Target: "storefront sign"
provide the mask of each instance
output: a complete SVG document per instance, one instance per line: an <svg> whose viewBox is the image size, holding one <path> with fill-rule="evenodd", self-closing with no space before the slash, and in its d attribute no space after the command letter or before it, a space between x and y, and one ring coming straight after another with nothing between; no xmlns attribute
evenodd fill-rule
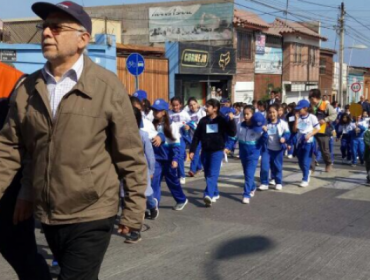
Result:
<svg viewBox="0 0 370 280"><path fill-rule="evenodd" d="M217 3L213 4L196 5L184 6L160 7L149 8L149 37L150 42L183 41L197 41L226 40L231 40L233 35L233 21L234 7L233 3Z"/></svg>
<svg viewBox="0 0 370 280"><path fill-rule="evenodd" d="M265 54L266 36L267 35L261 34L257 34L256 37L256 54L263 55Z"/></svg>
<svg viewBox="0 0 370 280"><path fill-rule="evenodd" d="M16 54L16 50L0 50L0 61L9 62L15 62L17 57Z"/></svg>
<svg viewBox="0 0 370 280"><path fill-rule="evenodd" d="M193 44L187 44L179 43L180 67L180 73L187 74L236 74L236 61L235 49L228 47L216 47L203 45Z"/></svg>
<svg viewBox="0 0 370 280"><path fill-rule="evenodd" d="M201 51L188 49L183 51L181 60L182 62L181 66L196 67L207 67L209 59L209 53L206 51Z"/></svg>
<svg viewBox="0 0 370 280"><path fill-rule="evenodd" d="M281 75L282 73L283 50L281 48L277 48L265 47L265 51L263 55L257 54L256 53L255 60L255 73L260 74L277 74Z"/></svg>

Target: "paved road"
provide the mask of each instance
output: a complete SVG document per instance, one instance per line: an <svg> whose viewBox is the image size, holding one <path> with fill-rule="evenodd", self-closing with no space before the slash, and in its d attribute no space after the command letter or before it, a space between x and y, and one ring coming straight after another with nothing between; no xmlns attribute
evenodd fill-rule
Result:
<svg viewBox="0 0 370 280"><path fill-rule="evenodd" d="M204 207L201 199L205 181L200 177L188 180L185 189L190 201L189 205L181 212L176 212L170 209L174 203L164 183L164 196L159 219L155 221L146 221L142 242L136 245L124 245L122 237L114 235L102 267L100 279L161 280L179 279L184 280L235 280L239 279L270 280L311 279L315 280L328 279L369 280L370 275L370 189L365 184L365 172L363 167L354 168L337 163L333 172L329 174L323 172L323 166L319 166L313 177L310 188L304 189L297 187L301 177L296 160L287 160L284 169L285 186L282 192L275 191L259 192L249 205L241 205L241 197L243 180L240 164L237 160L233 160L223 166L220 181L221 199L210 209ZM0 280L16 279L15 275L0 256ZM43 236L38 232L37 236L40 248L50 262L50 254Z"/></svg>

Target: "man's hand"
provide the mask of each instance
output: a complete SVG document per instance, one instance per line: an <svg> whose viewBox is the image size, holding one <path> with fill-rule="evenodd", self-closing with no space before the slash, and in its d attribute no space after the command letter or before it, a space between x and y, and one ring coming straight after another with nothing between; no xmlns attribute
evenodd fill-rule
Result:
<svg viewBox="0 0 370 280"><path fill-rule="evenodd" d="M32 202L20 199L18 199L16 203L15 209L13 217L13 221L14 225L15 225L28 219L32 216L33 212L33 204Z"/></svg>
<svg viewBox="0 0 370 280"><path fill-rule="evenodd" d="M178 162L176 161L172 161L172 168L175 169L178 167Z"/></svg>
<svg viewBox="0 0 370 280"><path fill-rule="evenodd" d="M134 229L132 229L124 225L122 225L120 224L118 228L118 233L122 235L126 235L130 233L132 231L134 231Z"/></svg>
<svg viewBox="0 0 370 280"><path fill-rule="evenodd" d="M194 156L194 153L190 153L189 156L190 160L193 160Z"/></svg>
<svg viewBox="0 0 370 280"><path fill-rule="evenodd" d="M155 147L159 147L161 145L162 141L160 137L161 136L156 135L158 136L156 136L152 139L152 143Z"/></svg>
<svg viewBox="0 0 370 280"><path fill-rule="evenodd" d="M321 120L319 121L320 125L322 125L326 124L326 121L325 120Z"/></svg>

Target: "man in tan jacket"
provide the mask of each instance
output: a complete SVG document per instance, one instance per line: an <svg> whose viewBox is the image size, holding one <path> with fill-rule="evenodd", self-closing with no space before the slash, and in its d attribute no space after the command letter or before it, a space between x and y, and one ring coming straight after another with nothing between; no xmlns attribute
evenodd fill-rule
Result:
<svg viewBox="0 0 370 280"><path fill-rule="evenodd" d="M47 62L44 68L30 75L19 88L10 101L10 107L6 122L0 133L0 199L22 163L24 167L21 190L19 194L14 219L16 223L29 217L31 208L35 208L35 217L41 221L49 245L61 268L60 279L97 279L101 264L109 242L119 203L119 179L125 179L125 205L119 227L119 233L127 233L133 230L140 230L145 211L146 167L141 141L129 98L123 86L115 75L92 62L83 52L90 40L91 28L91 20L82 7L72 2L63 2L55 5L39 2L32 6L33 11L45 21L37 27L42 31L42 50Z"/></svg>

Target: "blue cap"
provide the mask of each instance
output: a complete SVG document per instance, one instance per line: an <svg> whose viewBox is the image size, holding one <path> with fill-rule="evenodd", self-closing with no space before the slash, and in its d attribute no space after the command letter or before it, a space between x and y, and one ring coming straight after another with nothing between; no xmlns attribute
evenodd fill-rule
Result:
<svg viewBox="0 0 370 280"><path fill-rule="evenodd" d="M228 103L230 103L230 99L228 98L222 98L220 101L221 104Z"/></svg>
<svg viewBox="0 0 370 280"><path fill-rule="evenodd" d="M251 123L253 131L257 132L258 133L262 132L262 127L266 124L266 120L263 114L258 112L257 112L255 113L254 113L251 119Z"/></svg>
<svg viewBox="0 0 370 280"><path fill-rule="evenodd" d="M169 109L169 104L163 99L156 99L151 107L153 109L157 111L164 111L162 110L168 111Z"/></svg>
<svg viewBox="0 0 370 280"><path fill-rule="evenodd" d="M311 107L311 105L309 101L304 99L302 100L300 100L295 108L295 110L299 110L303 108L307 108Z"/></svg>
<svg viewBox="0 0 370 280"><path fill-rule="evenodd" d="M142 90L138 90L132 95L137 98L141 101L144 101L142 100L147 99L147 95L146 91Z"/></svg>

